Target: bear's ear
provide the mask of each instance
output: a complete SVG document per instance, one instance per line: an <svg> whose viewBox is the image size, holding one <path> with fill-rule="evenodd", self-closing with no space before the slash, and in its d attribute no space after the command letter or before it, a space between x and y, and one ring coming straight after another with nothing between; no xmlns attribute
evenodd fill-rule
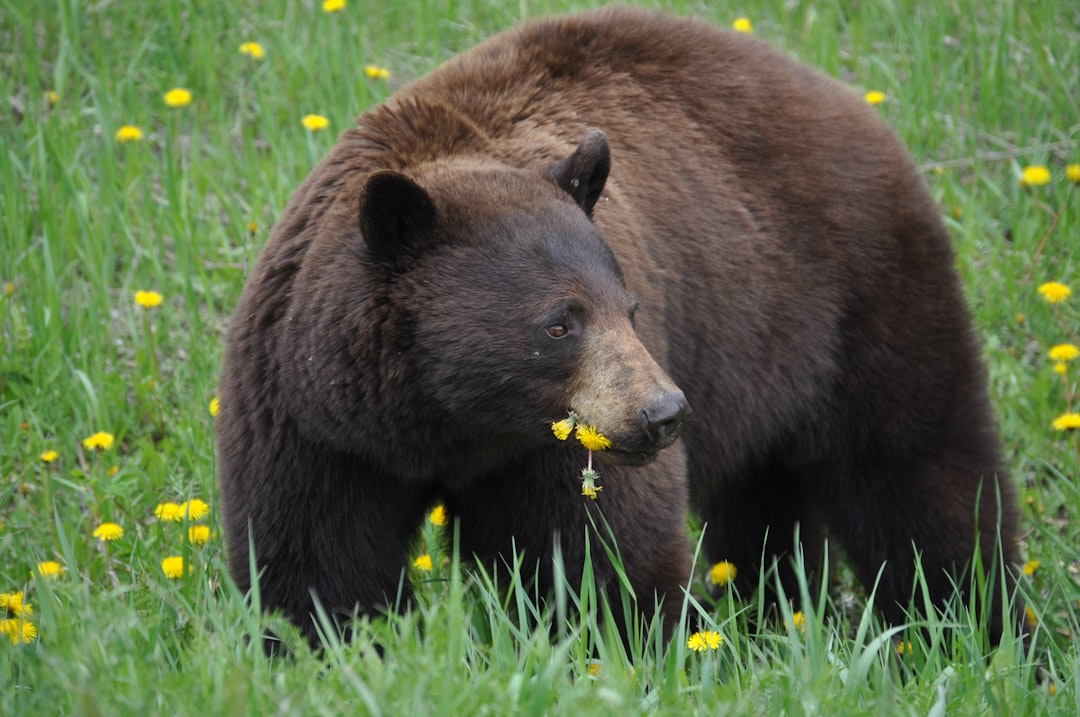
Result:
<svg viewBox="0 0 1080 717"><path fill-rule="evenodd" d="M580 144L570 156L556 163L547 170L548 175L565 191L570 194L581 208L591 217L592 211L602 192L610 169L610 150L604 132L596 128L589 128Z"/></svg>
<svg viewBox="0 0 1080 717"><path fill-rule="evenodd" d="M414 255L431 233L435 222L436 212L434 204L427 192L407 176L391 170L379 170L370 175L361 191L359 223L363 239L375 258L388 263L394 263L404 256Z"/></svg>

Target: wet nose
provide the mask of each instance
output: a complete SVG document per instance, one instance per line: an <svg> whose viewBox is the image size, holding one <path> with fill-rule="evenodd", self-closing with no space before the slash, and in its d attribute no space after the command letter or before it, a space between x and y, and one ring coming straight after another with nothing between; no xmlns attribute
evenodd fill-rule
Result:
<svg viewBox="0 0 1080 717"><path fill-rule="evenodd" d="M677 390L673 392L664 392L645 409L641 413L642 423L652 443L662 448L668 446L678 438L687 418L690 414L691 410L682 391Z"/></svg>

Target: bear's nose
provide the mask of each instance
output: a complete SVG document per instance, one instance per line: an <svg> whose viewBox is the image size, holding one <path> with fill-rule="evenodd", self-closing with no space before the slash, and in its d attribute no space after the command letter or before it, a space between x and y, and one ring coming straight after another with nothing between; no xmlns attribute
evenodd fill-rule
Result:
<svg viewBox="0 0 1080 717"><path fill-rule="evenodd" d="M659 448L666 447L677 439L691 410L682 391L677 390L672 392L665 391L646 408L641 411L641 420L651 442Z"/></svg>

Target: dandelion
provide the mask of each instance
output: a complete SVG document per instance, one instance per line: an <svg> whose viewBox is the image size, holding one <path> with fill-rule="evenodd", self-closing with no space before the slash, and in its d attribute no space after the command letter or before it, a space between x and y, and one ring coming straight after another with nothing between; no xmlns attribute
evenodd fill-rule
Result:
<svg viewBox="0 0 1080 717"><path fill-rule="evenodd" d="M323 0L322 9L325 13L333 13L344 9L347 3L346 0Z"/></svg>
<svg viewBox="0 0 1080 717"><path fill-rule="evenodd" d="M0 593L0 608L16 616L29 616L33 611L32 606L28 603L24 602L24 592Z"/></svg>
<svg viewBox="0 0 1080 717"><path fill-rule="evenodd" d="M16 289L14 282L6 282L4 287L5 295L10 296L14 294Z"/></svg>
<svg viewBox="0 0 1080 717"><path fill-rule="evenodd" d="M220 408L220 402L219 397L215 396L209 403L208 410L211 417L215 417L218 415Z"/></svg>
<svg viewBox="0 0 1080 717"><path fill-rule="evenodd" d="M196 521L206 518L209 514L209 504L200 499L193 499L180 504L179 508L182 516L185 515L191 520Z"/></svg>
<svg viewBox="0 0 1080 717"><path fill-rule="evenodd" d="M749 34L753 34L753 26L751 20L744 17L740 17L735 20L732 25L733 29L740 33Z"/></svg>
<svg viewBox="0 0 1080 717"><path fill-rule="evenodd" d="M85 449L99 451L106 451L111 449L114 443L115 438L112 434L105 432L97 432L94 434L82 440L82 444Z"/></svg>
<svg viewBox="0 0 1080 717"><path fill-rule="evenodd" d="M38 633L37 628L31 623L18 619L12 618L8 619L0 620L0 633L6 634L9 638L12 644L27 644L34 641L37 637Z"/></svg>
<svg viewBox="0 0 1080 717"><path fill-rule="evenodd" d="M148 309L159 306L163 300L163 295L155 291L148 291L140 290L135 293L134 299L136 304Z"/></svg>
<svg viewBox="0 0 1080 717"><path fill-rule="evenodd" d="M446 510L443 505L438 505L433 509L429 515L429 520L433 525L442 527L448 525L448 518Z"/></svg>
<svg viewBox="0 0 1080 717"><path fill-rule="evenodd" d="M36 575L46 579L55 579L62 573L63 568L57 561L43 561L36 564Z"/></svg>
<svg viewBox="0 0 1080 717"><path fill-rule="evenodd" d="M142 140L144 135L141 129L132 125L122 125L117 131L115 135L115 140L121 143L137 142Z"/></svg>
<svg viewBox="0 0 1080 717"><path fill-rule="evenodd" d="M52 463L59 457L59 453L55 450L46 450L39 455L39 457L43 462L48 463Z"/></svg>
<svg viewBox="0 0 1080 717"><path fill-rule="evenodd" d="M250 234L254 234L258 232L259 226L256 222L252 221L247 224L247 228Z"/></svg>
<svg viewBox="0 0 1080 717"><path fill-rule="evenodd" d="M1071 296L1071 289L1066 285L1055 281L1042 283L1037 290L1044 300L1052 304L1062 303Z"/></svg>
<svg viewBox="0 0 1080 717"><path fill-rule="evenodd" d="M391 73L389 69L373 65L367 65L364 69L364 73L369 79L378 80L385 80L389 78Z"/></svg>
<svg viewBox="0 0 1080 717"><path fill-rule="evenodd" d="M193 545L200 546L206 544L210 537L210 527L205 525L197 525L193 526L190 526L188 532L188 540Z"/></svg>
<svg viewBox="0 0 1080 717"><path fill-rule="evenodd" d="M1054 372L1060 375L1065 375L1067 372L1067 364L1063 362L1059 362L1054 364L1053 369Z"/></svg>
<svg viewBox="0 0 1080 717"><path fill-rule="evenodd" d="M609 439L598 432L595 426L578 425L576 429L575 436L584 447L591 451L601 451L611 447L612 443Z"/></svg>
<svg viewBox="0 0 1080 717"><path fill-rule="evenodd" d="M1075 430L1080 428L1080 414L1076 413L1066 413L1056 417L1052 423L1053 428L1058 431Z"/></svg>
<svg viewBox="0 0 1080 717"><path fill-rule="evenodd" d="M184 576L185 568L185 563L183 557L179 556L170 556L162 560L161 567L163 574L169 579L179 579ZM192 572L191 566L188 566L188 573Z"/></svg>
<svg viewBox="0 0 1080 717"><path fill-rule="evenodd" d="M157 519L164 522L178 522L184 519L184 509L178 504L174 502L164 502L157 505L154 510L154 514Z"/></svg>
<svg viewBox="0 0 1080 717"><path fill-rule="evenodd" d="M1068 180L1074 183L1080 183L1080 164L1069 164L1066 168L1066 176Z"/></svg>
<svg viewBox="0 0 1080 717"><path fill-rule="evenodd" d="M417 557L413 562L413 567L424 572L431 572L433 569L433 562L431 556L428 554L424 554Z"/></svg>
<svg viewBox="0 0 1080 717"><path fill-rule="evenodd" d="M1051 360L1060 363L1067 363L1077 358L1080 354L1080 348L1072 344L1065 343L1053 346L1048 353Z"/></svg>
<svg viewBox="0 0 1080 717"><path fill-rule="evenodd" d="M1023 567L1023 574L1027 576L1031 576L1038 570L1041 565L1041 561L1037 560L1029 560Z"/></svg>
<svg viewBox="0 0 1080 717"><path fill-rule="evenodd" d="M109 542L117 540L123 537L124 533L123 527L116 523L110 522L106 522L101 524L93 531L92 536L104 542Z"/></svg>
<svg viewBox="0 0 1080 717"><path fill-rule="evenodd" d="M696 632L690 636L687 643L687 647L692 650L699 652L718 649L723 643L723 637L719 632L713 631Z"/></svg>
<svg viewBox="0 0 1080 717"><path fill-rule="evenodd" d="M864 96L865 101L871 105L879 105L885 101L886 97L885 92L874 90L866 93Z"/></svg>
<svg viewBox="0 0 1080 717"><path fill-rule="evenodd" d="M1025 606L1025 615L1028 626L1035 627L1038 623L1038 618L1036 614L1033 609L1029 606Z"/></svg>
<svg viewBox="0 0 1080 717"><path fill-rule="evenodd" d="M250 57L255 60L260 60L264 58L265 54L264 48L257 42L250 41L242 43L239 47L239 52Z"/></svg>
<svg viewBox="0 0 1080 717"><path fill-rule="evenodd" d="M572 431L576 423L574 416L571 413L571 416L551 424L551 428L553 433L557 439L563 441L567 439Z"/></svg>
<svg viewBox="0 0 1080 717"><path fill-rule="evenodd" d="M601 486L596 485L596 481L599 476L597 472L591 468L591 452L590 455L590 466L582 470L582 485L581 494L593 500L597 500L598 493L603 490Z"/></svg>
<svg viewBox="0 0 1080 717"><path fill-rule="evenodd" d="M54 90L49 90L46 92L46 96L50 104L54 105L58 103L60 98L58 92Z"/></svg>
<svg viewBox="0 0 1080 717"><path fill-rule="evenodd" d="M798 611L792 614L792 625L794 629L801 632L805 630L806 619L804 611ZM786 620L784 625L787 625Z"/></svg>
<svg viewBox="0 0 1080 717"><path fill-rule="evenodd" d="M1051 176L1049 171L1045 166L1037 165L1034 165L1023 168L1021 175L1020 184L1024 187L1045 185L1051 181Z"/></svg>
<svg viewBox="0 0 1080 717"><path fill-rule="evenodd" d="M735 565L727 561L722 561L713 565L710 570L708 576L708 581L713 585L719 587L723 587L736 578L738 572Z"/></svg>
<svg viewBox="0 0 1080 717"><path fill-rule="evenodd" d="M902 641L897 644L896 649L898 655L902 656L906 654L910 656L913 652L913 644L909 641Z"/></svg>
<svg viewBox="0 0 1080 717"><path fill-rule="evenodd" d="M190 104L192 100L192 94L189 90L182 88L173 88L164 94L164 101L167 106L173 108L181 108Z"/></svg>
<svg viewBox="0 0 1080 717"><path fill-rule="evenodd" d="M308 114L301 119L302 123L305 128L312 132L323 130L329 125L329 120L324 116L316 114Z"/></svg>
<svg viewBox="0 0 1080 717"><path fill-rule="evenodd" d="M107 474L110 478L116 476L119 471L119 465L113 465L107 470Z"/></svg>

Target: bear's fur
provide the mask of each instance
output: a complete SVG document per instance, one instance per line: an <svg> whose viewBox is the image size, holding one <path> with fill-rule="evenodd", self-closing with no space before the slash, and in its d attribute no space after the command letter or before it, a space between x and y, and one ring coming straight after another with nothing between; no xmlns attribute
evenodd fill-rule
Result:
<svg viewBox="0 0 1080 717"><path fill-rule="evenodd" d="M659 595L668 628L677 616L689 572L686 499L703 520L706 558L734 562L745 595L756 585L761 562L789 553L797 525L811 566L819 559L825 536L843 546L867 586L885 564L876 599L888 619L901 622L912 593L917 550L934 600L945 600L978 549L985 564L997 564L996 537L1008 564L1017 558L1014 486L1006 479L978 348L938 211L893 131L851 90L753 39L696 22L627 9L608 9L537 22L503 34L443 65L360 118L297 190L251 275L229 330L217 422L220 478L230 570L241 589L250 588L249 531L259 570L262 605L284 611L314 641L312 592L332 614L370 613L408 601L407 550L428 508L441 500L458 522L463 553L498 566L517 549L548 588L556 542L574 581L584 564L585 534L602 510L642 607ZM554 439L549 425L573 411L613 440L595 503L581 494L582 446ZM612 566L596 558L599 582L614 585ZM786 559L780 561L781 579L793 590ZM1001 631L1000 607L988 619Z"/></svg>

